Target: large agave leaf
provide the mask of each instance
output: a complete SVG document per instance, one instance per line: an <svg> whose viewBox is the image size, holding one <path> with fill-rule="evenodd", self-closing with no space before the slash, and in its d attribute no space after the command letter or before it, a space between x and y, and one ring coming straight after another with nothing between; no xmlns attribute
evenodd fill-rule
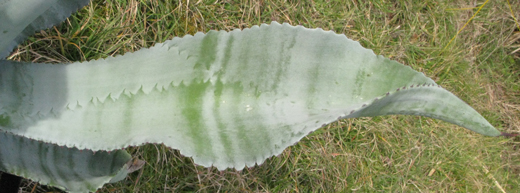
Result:
<svg viewBox="0 0 520 193"><path fill-rule="evenodd" d="M9 55L12 49L25 40L25 38L32 34L36 31L48 28L61 22L71 15L71 13L84 6L90 1L88 0L0 0L0 59L4 58Z"/></svg>
<svg viewBox="0 0 520 193"><path fill-rule="evenodd" d="M68 148L40 142L22 137L12 135L8 133L0 132L0 170L28 178L41 183L58 187L71 192L86 192L87 190L94 191L105 183L112 182L123 179L126 175L131 164L130 160L130 156L125 150L120 150L109 153L105 152L94 152L85 150L81 151L75 148Z"/></svg>
<svg viewBox="0 0 520 193"><path fill-rule="evenodd" d="M11 62L0 65L0 126L2 130L18 135L66 146L99 150L112 150L145 143L163 143L168 146L180 150L182 154L193 157L196 163L206 166L215 166L221 169L233 167L238 169L260 163L298 141L307 134L339 118L382 115L387 114L413 114L437 118L460 125L479 133L492 136L501 135L483 117L454 95L438 86L430 79L408 67L380 56L344 36L318 29L309 29L275 23L229 32L217 31L174 39L151 48L122 56L89 62L63 65L22 64Z"/></svg>

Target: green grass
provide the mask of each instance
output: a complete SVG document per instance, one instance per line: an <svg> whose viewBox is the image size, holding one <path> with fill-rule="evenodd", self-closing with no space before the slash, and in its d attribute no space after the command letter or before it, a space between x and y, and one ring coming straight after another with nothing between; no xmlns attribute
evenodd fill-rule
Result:
<svg viewBox="0 0 520 193"><path fill-rule="evenodd" d="M37 33L16 49L9 58L13 60L56 63L61 62L93 60L135 51L175 37L202 31L239 29L273 21L283 22L313 28L317 27L343 34L380 54L403 63L424 73L471 105L503 132L520 132L520 50L520 33L511 14L506 0L488 2L451 44L445 47L484 1L468 1L456 0L447 2L434 0L410 1L374 1L315 0L311 1L273 0L242 0L160 1L152 0L104 1L96 0L59 26ZM335 122L311 134L295 145L286 149L282 154L271 158L261 165L238 171L230 169L224 171L196 166L191 159L181 156L178 151L154 144L128 148L132 155L147 162L143 168L119 183L107 185L98 192L356 192L503 192L517 192L520 188L520 167L519 138L495 138L482 136L459 127L441 121L415 116L386 116L382 117L352 119ZM26 181L25 192L46 192L54 189L38 186L35 182ZM511 0L513 13L518 17L520 13L520 2Z"/></svg>

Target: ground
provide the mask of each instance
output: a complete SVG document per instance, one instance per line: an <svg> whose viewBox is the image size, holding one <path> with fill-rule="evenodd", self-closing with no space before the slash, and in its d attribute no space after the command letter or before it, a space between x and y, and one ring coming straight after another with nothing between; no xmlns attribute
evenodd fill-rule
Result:
<svg viewBox="0 0 520 193"><path fill-rule="evenodd" d="M440 85L467 102L503 132L520 132L520 27L517 20L520 16L520 2L503 0L495 1L465 1L461 0L445 1L430 0L414 1L364 1L322 0L303 1L283 0L229 0L169 1L149 0L107 1L95 0L59 26L38 32L15 50L8 59L14 60L55 63L60 62L85 61L132 52L178 36L195 33L199 31L240 29L275 21L334 31L355 40L376 53L408 65L432 78ZM381 117L340 120L330 124L306 137L296 145L288 148L280 155L271 158L261 165L238 171L231 169L220 171L195 165L190 158L184 157L177 151L155 144L128 148L132 156L148 161L144 167L119 183L106 185L98 192L356 192L517 192L520 188L520 138L486 137L442 121L416 116L385 116ZM58 191L25 180L23 192L41 192Z"/></svg>

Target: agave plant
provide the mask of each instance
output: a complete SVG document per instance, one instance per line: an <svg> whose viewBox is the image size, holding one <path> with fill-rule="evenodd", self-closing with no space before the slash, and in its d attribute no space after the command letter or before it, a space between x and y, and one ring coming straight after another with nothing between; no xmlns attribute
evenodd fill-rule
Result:
<svg viewBox="0 0 520 193"><path fill-rule="evenodd" d="M121 180L135 168L130 156L123 148L150 143L162 143L190 157L199 165L221 169L232 168L240 169L262 163L271 156L280 154L283 150L324 125L340 119L394 114L419 115L443 120L489 136L505 135L489 124L480 114L450 92L442 88L425 75L399 63L377 55L344 35L328 31L272 22L247 29L228 32L213 31L172 39L149 48L119 56L80 63L62 64L41 64L0 60L0 170L72 192L94 191L106 183ZM0 0L0 57L5 58L14 47L35 31L57 24L88 2L84 0L56 0L52 1L34 0L16 1Z"/></svg>

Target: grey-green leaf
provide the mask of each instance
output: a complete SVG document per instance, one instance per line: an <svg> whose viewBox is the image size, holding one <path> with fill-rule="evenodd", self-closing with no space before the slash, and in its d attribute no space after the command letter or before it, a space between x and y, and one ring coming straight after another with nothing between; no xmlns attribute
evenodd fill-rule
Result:
<svg viewBox="0 0 520 193"><path fill-rule="evenodd" d="M94 191L110 181L123 179L126 175L130 159L130 155L125 150L118 150L110 153L104 152L94 152L86 150L81 151L75 148L67 148L41 142L3 132L0 132L0 170L24 177L45 184L55 186L70 192L83 192Z"/></svg>
<svg viewBox="0 0 520 193"><path fill-rule="evenodd" d="M338 34L317 29L308 29L274 22L270 25L264 25L230 32L212 31L174 39L151 48L108 59L64 65L49 65L8 62L1 65L0 88L0 125L2 130L51 143L94 150L112 150L145 143L163 143L187 156L192 156L197 164L221 168L234 167L239 169L261 163L268 157L279 154L287 147L293 144L309 133L340 118L392 114L414 114L438 118L466 127L481 134L496 136L500 134L483 117L462 101L447 91L437 86L434 81L409 67L375 54L358 43Z"/></svg>
<svg viewBox="0 0 520 193"><path fill-rule="evenodd" d="M24 41L28 36L39 30L45 29L58 24L70 16L73 12L89 3L89 0L0 0L0 59L2 59L9 55L13 48Z"/></svg>

